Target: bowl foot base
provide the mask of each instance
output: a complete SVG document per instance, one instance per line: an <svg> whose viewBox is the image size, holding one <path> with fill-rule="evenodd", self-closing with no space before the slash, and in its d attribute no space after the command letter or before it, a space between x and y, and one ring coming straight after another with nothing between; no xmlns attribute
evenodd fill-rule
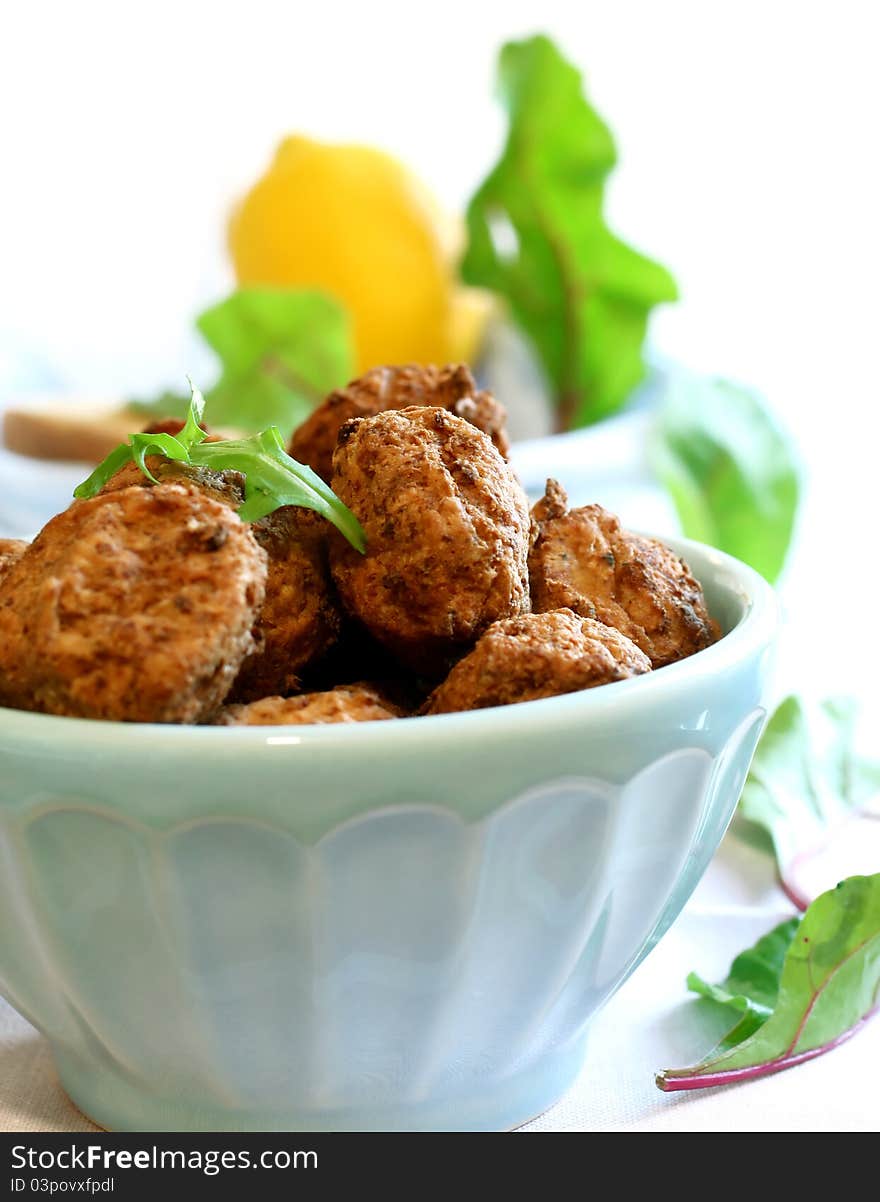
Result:
<svg viewBox="0 0 880 1202"><path fill-rule="evenodd" d="M113 1131L309 1131L502 1131L520 1127L552 1107L573 1082L583 1062L586 1041L581 1039L499 1079L479 1082L471 1092L447 1091L428 1100L401 1104L364 1101L350 1107L310 1108L293 1103L289 1106L227 1108L205 1098L204 1102L174 1097L174 1083L161 1090L158 1086L137 1087L127 1076L107 1065L87 1064L55 1049L55 1059L62 1085L77 1108L101 1128Z"/></svg>

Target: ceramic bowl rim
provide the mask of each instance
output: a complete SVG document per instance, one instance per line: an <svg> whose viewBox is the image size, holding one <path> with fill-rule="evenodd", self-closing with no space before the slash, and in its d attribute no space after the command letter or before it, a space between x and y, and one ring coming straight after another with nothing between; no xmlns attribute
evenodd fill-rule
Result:
<svg viewBox="0 0 880 1202"><path fill-rule="evenodd" d="M654 672L586 690L528 702L473 711L359 723L263 726L201 726L170 724L131 723L51 715L0 707L0 738L9 748L53 740L77 745L85 753L92 747L107 748L128 742L139 751L162 748L216 750L221 742L228 749L234 742L240 749L299 743L362 745L388 751L436 736L471 739L504 732L512 736L538 726L548 729L614 705L618 721L624 722L627 708L662 702L680 686L704 685L728 669L743 663L772 643L779 623L777 597L771 585L754 570L732 556L694 540L663 535L663 541L690 562L705 588L711 574L713 589L737 597L744 611L737 624L714 645Z"/></svg>

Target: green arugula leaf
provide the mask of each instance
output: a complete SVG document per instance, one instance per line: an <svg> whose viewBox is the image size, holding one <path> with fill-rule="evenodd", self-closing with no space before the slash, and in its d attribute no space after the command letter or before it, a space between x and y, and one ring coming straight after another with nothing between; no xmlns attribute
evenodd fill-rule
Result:
<svg viewBox="0 0 880 1202"><path fill-rule="evenodd" d="M853 699L837 698L809 706L793 695L783 701L771 717L760 740L740 802L739 816L759 829L770 842L783 888L798 908L804 909L809 902L796 880L798 868L809 855L819 855L844 822L860 815L880 791L880 761L861 752L858 736L860 709Z"/></svg>
<svg viewBox="0 0 880 1202"><path fill-rule="evenodd" d="M120 444L95 468L88 478L75 488L73 495L76 499L88 498L98 494L117 472L128 463L133 461L133 447L129 444Z"/></svg>
<svg viewBox="0 0 880 1202"><path fill-rule="evenodd" d="M753 946L736 957L725 980L718 985L709 984L696 973L690 973L687 979L687 988L719 1006L724 1007L737 1016L736 1024L716 1050L734 1046L741 1042L761 1026L771 1014L777 1002L779 983L785 957L800 923L799 918L792 918L780 924Z"/></svg>
<svg viewBox="0 0 880 1202"><path fill-rule="evenodd" d="M206 434L201 426L204 416L205 400L200 390L196 388L189 376L186 377L190 388L190 401L186 415L184 425L177 437L182 444L188 448L205 440Z"/></svg>
<svg viewBox="0 0 880 1202"><path fill-rule="evenodd" d="M152 474L146 463L146 456L151 455L161 455L167 458L185 462L188 458L187 450L174 436L166 434L136 434L130 436L131 458L140 469L154 483L159 483Z"/></svg>
<svg viewBox="0 0 880 1202"><path fill-rule="evenodd" d="M780 576L792 538L800 496L800 474L792 444L763 403L749 391L723 380L703 380L678 372L673 378L652 439L651 452L654 469L675 504L684 533L742 559L772 583Z"/></svg>
<svg viewBox="0 0 880 1202"><path fill-rule="evenodd" d="M816 899L804 915L785 954L777 996L770 1016L745 1038L731 1046L730 1035L715 1051L694 1067L662 1070L655 1079L663 1091L690 1090L752 1079L781 1071L831 1050L853 1034L877 1011L880 992L880 875L850 877Z"/></svg>
<svg viewBox="0 0 880 1202"><path fill-rule="evenodd" d="M195 325L221 361L221 376L206 395L215 426L255 431L277 424L285 440L326 395L354 375L353 344L348 316L337 301L318 291L247 287L231 294L227 299L201 313ZM141 413L157 416L184 416L190 401L168 392L151 402L136 402L131 406Z"/></svg>
<svg viewBox="0 0 880 1202"><path fill-rule="evenodd" d="M581 76L545 35L507 44L501 49L498 72L501 97L509 116L509 134L501 158L471 200L467 214L469 241L461 267L464 280L505 296L513 316L535 346L556 395L559 427L565 429L598 421L619 408L645 373L642 351L649 311L657 304L677 299L676 284L666 269L635 251L610 232L603 216L604 187L617 158L611 132L585 98Z"/></svg>
<svg viewBox="0 0 880 1202"><path fill-rule="evenodd" d="M245 478L245 500L238 512L243 521L255 521L286 505L298 505L318 512L334 525L355 548L363 553L366 543L364 532L358 520L322 479L310 468L297 462L286 453L279 429L275 425L247 439L208 442L200 426L206 402L191 383L192 395L184 428L175 436L167 434L133 434L127 443L116 448L73 493L76 498L85 499L97 495L115 473L128 462L133 462L154 482L146 462L147 455L158 455L195 466L240 472Z"/></svg>
<svg viewBox="0 0 880 1202"><path fill-rule="evenodd" d="M355 548L363 552L366 546L364 533L357 519L322 479L310 468L295 461L286 453L278 428L274 426L247 439L201 443L190 452L190 462L216 470L235 470L245 475L245 502L238 512L243 521L256 521L282 506L297 505L314 510L333 523Z"/></svg>

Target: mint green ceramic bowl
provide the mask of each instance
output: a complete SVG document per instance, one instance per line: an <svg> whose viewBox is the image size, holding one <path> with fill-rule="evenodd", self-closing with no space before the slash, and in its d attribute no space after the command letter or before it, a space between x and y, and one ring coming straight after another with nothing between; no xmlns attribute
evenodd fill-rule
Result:
<svg viewBox="0 0 880 1202"><path fill-rule="evenodd" d="M680 541L726 637L694 657L651 674L577 694L493 710L341 727L199 728L99 723L0 710L0 992L50 1040L63 1084L79 1108L104 1127L127 1130L500 1129L518 1125L553 1104L582 1066L588 1021L661 937L694 889L732 816L764 718L763 700L777 613L771 589L751 570L721 553Z"/></svg>

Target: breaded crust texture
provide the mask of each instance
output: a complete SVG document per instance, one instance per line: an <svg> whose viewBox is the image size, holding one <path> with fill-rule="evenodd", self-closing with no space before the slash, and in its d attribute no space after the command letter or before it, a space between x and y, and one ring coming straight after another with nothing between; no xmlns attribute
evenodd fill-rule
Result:
<svg viewBox="0 0 880 1202"><path fill-rule="evenodd" d="M556 481L549 479L545 496L533 507L533 545L529 559L532 607L537 613L567 607L582 616L594 618L622 632L649 656L655 669L688 656L712 644L719 636L719 628L708 612L701 587L693 577L687 564L663 543L621 530L620 521L597 504L569 510L566 493Z"/></svg>
<svg viewBox="0 0 880 1202"><path fill-rule="evenodd" d="M583 690L651 671L650 661L630 640L612 628L564 609L555 612L532 614L495 623L433 693L424 707L425 714L436 714L512 704Z"/></svg>
<svg viewBox="0 0 880 1202"><path fill-rule="evenodd" d="M52 520L10 570L0 598L0 703L56 714L123 721L193 723L205 717L222 703L252 643L251 628L263 598L267 558L248 528L227 505L187 487L163 484L152 488L131 487L78 502Z"/></svg>
<svg viewBox="0 0 880 1202"><path fill-rule="evenodd" d="M232 699L243 702L276 694L284 695L299 688L299 674L327 651L336 640L341 624L341 612L327 566L326 539L327 523L315 513L300 507L286 506L250 525L254 538L267 554L267 575L264 598L253 629L253 652L246 657L231 692ZM244 476L232 471L219 472L149 456L146 464L161 483L172 483L207 496L237 509L244 501ZM131 462L114 475L102 491L109 492L132 486L151 489L155 484Z"/></svg>
<svg viewBox="0 0 880 1202"><path fill-rule="evenodd" d="M385 720L403 716L403 711L391 703L378 688L371 684L340 685L329 691L304 694L288 698L266 697L245 705L228 705L219 712L215 719L216 725L255 725L259 726L343 723Z"/></svg>
<svg viewBox="0 0 880 1202"><path fill-rule="evenodd" d="M404 664L427 675L442 675L451 661L466 651L492 622L529 611L527 563L529 529L527 503L519 482L487 436L464 420L440 408L412 408L349 421L341 431L334 459L333 489L361 521L367 537L367 554L361 555L334 531L329 542L332 573L346 608Z"/></svg>
<svg viewBox="0 0 880 1202"><path fill-rule="evenodd" d="M5 572L24 554L29 544L25 541L13 539L0 539L0 580L4 576Z"/></svg>
<svg viewBox="0 0 880 1202"><path fill-rule="evenodd" d="M299 673L322 656L337 639L341 624L341 612L327 566L326 540L327 522L316 513L299 507L286 506L263 518L252 527L254 537L267 554L268 573L264 601L254 628L255 651L244 662L232 690L234 701L249 701L275 694L283 695L297 689Z"/></svg>
<svg viewBox="0 0 880 1202"><path fill-rule="evenodd" d="M332 460L340 427L351 418L373 416L384 411L415 407L441 407L462 417L489 435L503 457L507 456L509 446L505 430L506 413L502 405L488 392L479 390L469 369L464 365L435 366L406 365L378 367L331 394L294 433L289 453L300 462L307 464L329 483L332 475Z"/></svg>

